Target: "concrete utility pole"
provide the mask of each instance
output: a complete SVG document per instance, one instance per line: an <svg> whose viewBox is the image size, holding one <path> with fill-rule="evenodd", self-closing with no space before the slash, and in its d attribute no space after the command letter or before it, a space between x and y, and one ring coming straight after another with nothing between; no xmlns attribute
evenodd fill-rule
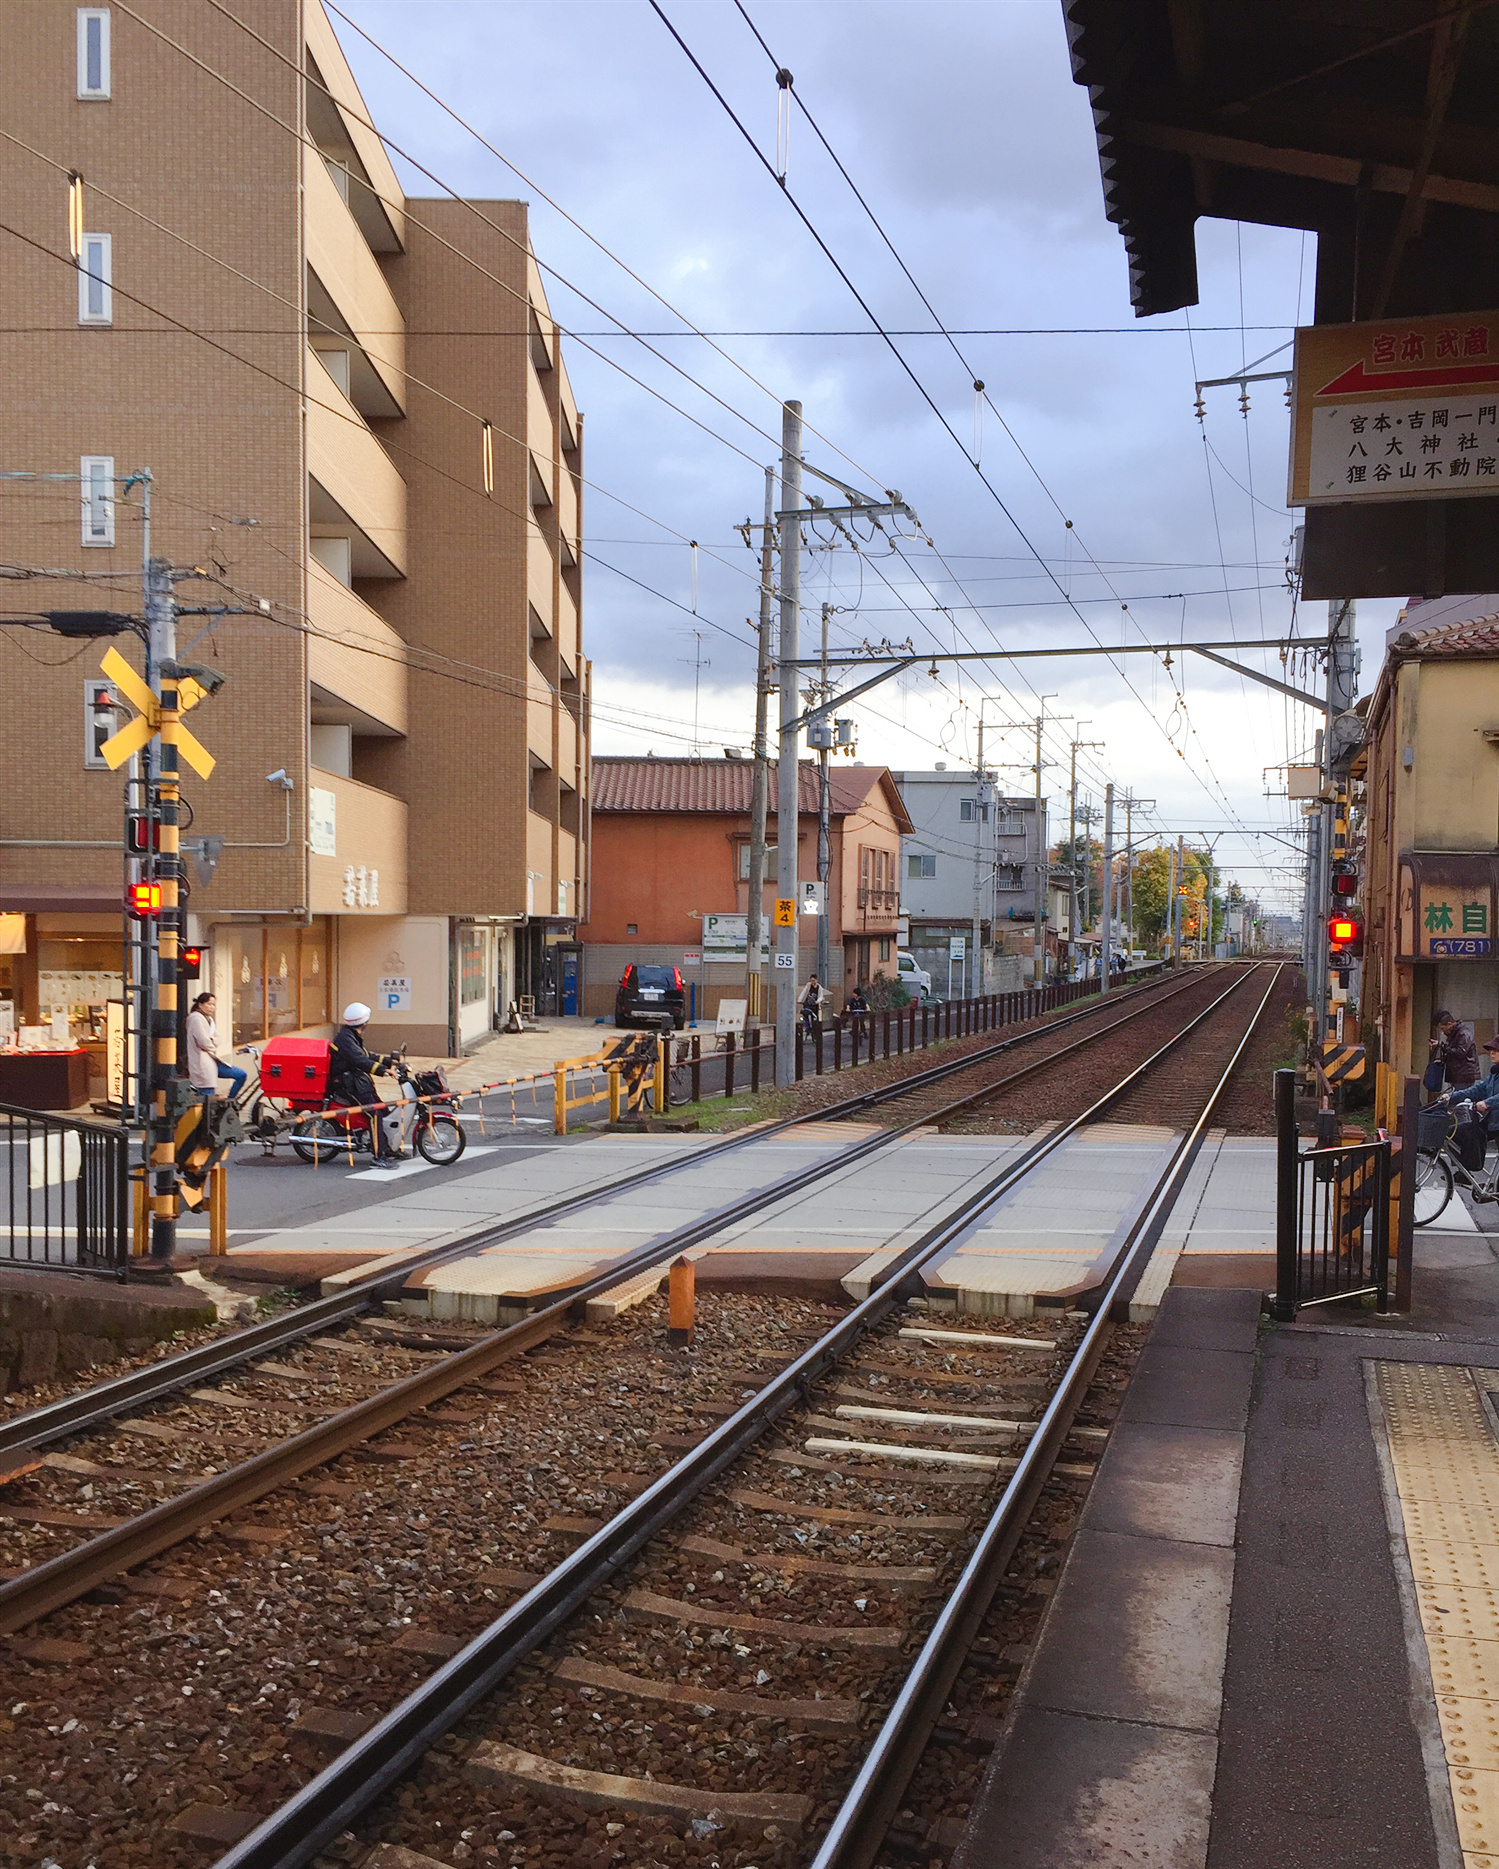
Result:
<svg viewBox="0 0 1499 1869"><path fill-rule="evenodd" d="M1132 812L1134 808L1151 809L1157 802L1153 799L1142 799L1128 790L1122 796L1126 814L1126 835L1123 870L1121 877L1121 917L1125 930L1126 952L1131 958L1136 943L1133 919L1133 861Z"/></svg>
<svg viewBox="0 0 1499 1869"><path fill-rule="evenodd" d="M1177 890L1176 848L1168 846L1168 891L1166 909L1165 935L1168 953L1172 964L1176 965L1177 957L1175 942L1175 909Z"/></svg>
<svg viewBox="0 0 1499 1869"><path fill-rule="evenodd" d="M984 722L980 711L977 732L977 749L974 827L975 836L970 960L968 969L969 997L977 997L983 992L982 929L984 857L984 826L990 794L984 762Z"/></svg>
<svg viewBox="0 0 1499 1869"><path fill-rule="evenodd" d="M1043 733L1045 721L1045 702L1054 696L1042 696L1042 713L1035 719L1035 794L1036 870L1034 908L1035 919L1034 966L1035 985L1042 986L1045 982L1045 941L1046 901L1049 879L1048 842L1046 832L1046 803L1043 793Z"/></svg>
<svg viewBox="0 0 1499 1869"><path fill-rule="evenodd" d="M768 781L767 716L771 677L774 614L773 561L775 468L765 468L764 520L762 530L761 579L757 655L756 706L747 924L746 967L747 1025L760 1019L764 1012L764 979L761 960Z"/></svg>
<svg viewBox="0 0 1499 1869"><path fill-rule="evenodd" d="M1103 916L1100 952L1100 994L1108 993L1112 961L1112 925L1114 917L1113 892L1113 839L1114 785L1110 780L1105 788L1103 868Z"/></svg>
<svg viewBox="0 0 1499 1869"><path fill-rule="evenodd" d="M783 407L783 449L781 470L779 687L780 725L777 810L777 901L792 903L789 927L781 924L779 906L775 957L776 1081L779 1089L791 1086L795 1073L794 1047L798 999L797 852L799 816L799 704L797 659L799 653L802 433L801 402L788 400Z"/></svg>
<svg viewBox="0 0 1499 1869"><path fill-rule="evenodd" d="M154 820L159 847L149 860L152 879L160 883L161 901L156 933L156 964L149 1003L153 1060L149 1143L152 1258L168 1261L175 1255L178 1193L175 1148L177 1113L173 1100L177 1069L178 987L181 924L179 832L178 677L176 658L176 607L170 564L154 557L148 561L144 595L152 689L160 705L160 748L154 786Z"/></svg>
<svg viewBox="0 0 1499 1869"><path fill-rule="evenodd" d="M818 748L819 771L819 790L817 876L822 886L823 904L817 917L816 956L817 977L824 988L828 986L830 917L827 897L830 868L830 747L824 743ZM827 668L829 618L833 607L824 601L821 610L821 667L818 694L819 701L826 701L828 693Z"/></svg>

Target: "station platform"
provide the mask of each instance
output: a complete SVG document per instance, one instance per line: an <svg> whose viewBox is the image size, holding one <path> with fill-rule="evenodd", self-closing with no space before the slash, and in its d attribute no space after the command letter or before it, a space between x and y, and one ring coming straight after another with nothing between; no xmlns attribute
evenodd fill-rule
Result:
<svg viewBox="0 0 1499 1869"><path fill-rule="evenodd" d="M1174 1272L1090 1492L1046 1621L1012 1698L1004 1730L950 1869L1071 1869L1108 1863L1155 1869L1499 1869L1499 1247L1493 1209L1450 1209L1443 1228L1417 1232L1412 1315L1382 1320L1355 1302L1307 1309L1288 1327L1261 1322L1259 1295L1273 1280L1273 1145L1224 1140L1183 1198L1162 1247L1175 1247Z"/></svg>

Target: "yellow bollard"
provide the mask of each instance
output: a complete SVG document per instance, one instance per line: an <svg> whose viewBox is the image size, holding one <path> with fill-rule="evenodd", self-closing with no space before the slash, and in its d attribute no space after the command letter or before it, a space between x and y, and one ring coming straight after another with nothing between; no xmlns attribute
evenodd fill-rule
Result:
<svg viewBox="0 0 1499 1869"><path fill-rule="evenodd" d="M653 1080L653 1100L654 1114L658 1116L665 1115L667 1108L666 1093L667 1079L667 1057L670 1040L658 1034Z"/></svg>
<svg viewBox="0 0 1499 1869"><path fill-rule="evenodd" d="M609 1118L610 1124L618 1124L621 1113L621 1071L618 1064L610 1064L606 1069L608 1085Z"/></svg>
<svg viewBox="0 0 1499 1869"><path fill-rule="evenodd" d="M669 1271L669 1343L672 1347L687 1348L693 1344L695 1332L695 1266L683 1255L673 1262Z"/></svg>
<svg viewBox="0 0 1499 1869"><path fill-rule="evenodd" d="M554 1133L564 1136L567 1132L566 1073L565 1066L559 1064L554 1069Z"/></svg>
<svg viewBox="0 0 1499 1869"><path fill-rule="evenodd" d="M221 1161L210 1172L208 1184L209 1230L209 1252L211 1256L223 1256L227 1254L228 1228L227 1224L228 1186L227 1164Z"/></svg>
<svg viewBox="0 0 1499 1869"><path fill-rule="evenodd" d="M145 1256L149 1245L147 1221L146 1180L144 1171L141 1175L131 1177L133 1204L132 1240L132 1256Z"/></svg>

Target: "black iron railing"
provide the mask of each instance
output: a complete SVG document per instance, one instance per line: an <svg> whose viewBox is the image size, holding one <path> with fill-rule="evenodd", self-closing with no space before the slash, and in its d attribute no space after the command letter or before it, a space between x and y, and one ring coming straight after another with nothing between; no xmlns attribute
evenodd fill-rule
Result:
<svg viewBox="0 0 1499 1869"><path fill-rule="evenodd" d="M125 1270L130 1255L132 1207L129 1183L129 1134L122 1128L0 1104L0 1170L9 1226L0 1250L0 1264Z"/></svg>
<svg viewBox="0 0 1499 1869"><path fill-rule="evenodd" d="M1285 1069L1274 1073L1277 1125L1277 1268L1271 1310L1277 1321L1291 1322L1300 1307L1372 1294L1380 1314L1390 1311L1393 1296L1408 1304L1408 1274L1396 1277L1409 1263L1410 1191L1402 1187L1402 1142L1393 1136L1358 1142L1335 1141L1302 1148L1294 1116L1295 1072Z"/></svg>

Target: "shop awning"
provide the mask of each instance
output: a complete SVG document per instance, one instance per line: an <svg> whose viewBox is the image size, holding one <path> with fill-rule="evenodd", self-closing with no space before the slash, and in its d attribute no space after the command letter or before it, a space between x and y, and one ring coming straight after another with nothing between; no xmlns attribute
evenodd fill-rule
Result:
<svg viewBox="0 0 1499 1869"><path fill-rule="evenodd" d="M1410 961L1490 958L1495 954L1496 909L1499 905L1499 852L1431 852L1407 850L1400 855L1396 918L1396 959Z"/></svg>
<svg viewBox="0 0 1499 1869"><path fill-rule="evenodd" d="M13 883L0 880L0 913L56 913L123 914L123 887L111 890L98 885L37 885Z"/></svg>

